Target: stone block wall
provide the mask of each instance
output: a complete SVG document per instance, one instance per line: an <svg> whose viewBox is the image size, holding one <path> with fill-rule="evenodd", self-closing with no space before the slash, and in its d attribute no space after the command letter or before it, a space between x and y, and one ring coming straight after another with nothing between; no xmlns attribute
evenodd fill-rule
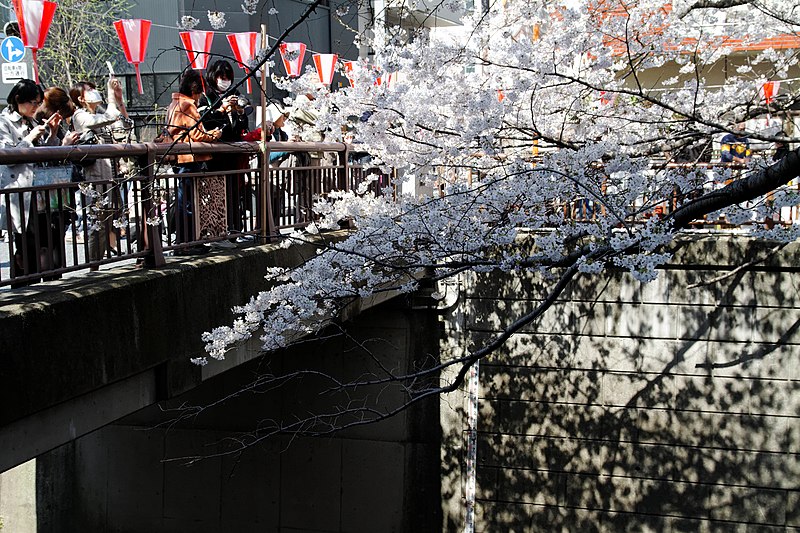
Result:
<svg viewBox="0 0 800 533"><path fill-rule="evenodd" d="M540 320L514 335L505 346L480 364L477 482L477 531L604 531L769 532L800 531L800 335L800 278L797 271L800 249L795 244L778 249L741 238L706 237L681 243L671 266L667 266L656 281L643 286L624 273L578 278ZM537 277L485 275L463 279L460 302L444 320L449 332L443 344L443 357L460 354L497 334L511 319L531 310L545 295L546 285ZM463 522L465 423L462 396L453 395L441 404L445 431L443 494L445 531L457 531Z"/></svg>

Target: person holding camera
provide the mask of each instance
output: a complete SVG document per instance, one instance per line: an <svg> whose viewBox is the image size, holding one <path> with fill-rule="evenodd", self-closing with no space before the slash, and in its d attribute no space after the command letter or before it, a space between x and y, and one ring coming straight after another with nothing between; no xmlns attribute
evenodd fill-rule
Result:
<svg viewBox="0 0 800 533"><path fill-rule="evenodd" d="M75 193L68 188L57 190L50 190L47 198L40 192L38 202L47 213L48 209L45 205L49 199L49 217L40 215L39 226L41 243L53 243L47 252L50 266L53 270L65 266L65 233L74 221L75 207L74 199ZM67 146L76 144L80 135L68 130L75 107L68 94L63 88L53 86L45 89L42 103L35 113L35 119L41 124L55 121L60 126L48 134L47 144L59 144ZM41 164L43 168L37 169L34 183L39 184L40 176L45 177L51 170L56 177L66 170L72 181L79 181L83 171L77 165L64 161L53 161ZM60 278L59 274L43 278L47 280Z"/></svg>
<svg viewBox="0 0 800 533"><path fill-rule="evenodd" d="M199 101L198 110L203 118L202 123L207 130L220 129L221 133L220 142L238 142L249 129L249 117L253 112L253 105L235 89L231 90L234 78L232 64L225 60L215 60L207 69L204 94ZM241 232L244 228L244 202L245 180L244 173L226 174L226 190L228 230L232 232ZM209 170L219 172L249 169L249 158L245 155L226 154L212 159L208 164Z"/></svg>
<svg viewBox="0 0 800 533"><path fill-rule="evenodd" d="M42 243L46 243L50 227L47 223L48 215L42 203L42 195L27 192L20 194L9 194L6 206L6 195L0 195L0 228L5 229L9 225L13 238L13 262L12 277L37 273L54 267ZM45 121L37 121L36 114L44 99L44 90L32 80L22 79L13 86L7 97L8 106L0 113L0 148L27 147L57 145L62 143L57 134L63 117L56 112ZM0 165L0 190L7 188L23 188L35 185L35 173L37 165L26 163L7 165ZM12 288L39 281L35 279L24 283L13 283ZM11 220L5 220L7 211Z"/></svg>
<svg viewBox="0 0 800 533"><path fill-rule="evenodd" d="M78 82L70 90L70 96L77 108L72 119L72 124L74 131L81 135L77 144L112 143L110 128L121 116L127 118L128 116L123 97L121 81L112 77L107 84L107 96L108 104L104 111L101 107L103 100L102 96L93 83L85 81ZM85 166L85 175L87 181L111 180L114 176L112 162L107 159L100 159Z"/></svg>
<svg viewBox="0 0 800 533"><path fill-rule="evenodd" d="M107 84L107 106L104 111L101 107L103 100L102 96L93 83L86 81L77 82L70 90L70 96L77 108L72 118L72 126L74 131L79 134L78 144L112 143L109 128L121 116L128 117L124 102L121 82L115 78L110 78ZM116 246L116 233L109 228L114 214L113 210L97 206L91 212L95 219L90 221L91 230L87 235L90 261L102 260L108 250ZM115 185L111 183L116 174L114 168L116 163L108 159L83 161L83 170L86 181L96 181L105 183L95 185L95 190L98 194L98 203L103 204L102 198L110 194L120 195ZM94 265L90 270L97 270L98 266Z"/></svg>

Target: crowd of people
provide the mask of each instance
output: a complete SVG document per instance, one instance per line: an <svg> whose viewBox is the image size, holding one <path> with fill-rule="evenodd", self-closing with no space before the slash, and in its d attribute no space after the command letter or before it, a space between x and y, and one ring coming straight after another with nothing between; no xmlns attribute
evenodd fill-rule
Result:
<svg viewBox="0 0 800 533"><path fill-rule="evenodd" d="M121 230L114 228L113 222L128 205L127 181L121 178L134 172L133 162L123 159L84 159L70 163L28 163L0 166L0 189L23 188L63 181L92 181L93 196L84 193L64 194L60 204L43 205L49 196L41 192L0 194L0 240L13 240L12 277L27 276L25 283L38 281L30 276L65 267L63 241L70 236L87 240L88 259L95 266L117 247ZM133 123L127 111L120 81L112 77L106 84L105 97L94 83L80 80L67 90L59 87L45 88L31 80L20 80L8 94L6 107L0 114L0 148L93 144L129 143L135 141ZM253 107L250 101L234 88L234 69L227 60L216 60L209 65L204 77L196 70L186 70L180 78L178 89L172 95L160 141L187 143L229 142L261 139L261 128L251 131ZM240 235L245 228L246 196L251 184L245 179L251 164L247 155L227 154L215 157L191 152L177 155L170 169L176 175L174 191L168 200L172 217L172 226L178 245L196 241L195 192L193 175L209 172L223 174L226 186L227 228L232 235ZM267 108L266 139L286 142L291 139L285 128L291 113L274 103ZM284 164L291 154L272 151L269 163L274 166ZM176 248L176 254L204 253L209 248L200 246L185 246ZM306 110L295 117L298 124L316 120ZM50 175L61 172L57 180ZM115 202L107 201L113 194Z"/></svg>
<svg viewBox="0 0 800 533"><path fill-rule="evenodd" d="M43 88L32 80L22 79L17 82L8 94L7 105L0 114L0 148L70 145L87 143L105 127L127 118L120 81L116 79L109 80L107 87L107 109L98 113L102 97L94 85L88 82L79 82L67 91L59 87ZM75 216L80 210L74 205L71 210L53 209L44 205L47 199L57 200L57 192L50 195L40 192L25 192L21 194L0 195L0 232L9 229L14 248L12 273L16 276L28 275L59 268L63 265L62 247L46 245L63 241L65 227L78 222ZM62 174L61 180L103 180L112 178L111 162L105 159L79 165L25 164L0 165L0 188L24 188L51 182L55 173ZM100 260L103 256L108 239L104 231L104 224L97 224L99 231L90 233L89 254L91 260Z"/></svg>
<svg viewBox="0 0 800 533"><path fill-rule="evenodd" d="M167 110L167 125L162 142L205 143L261 140L262 128L250 129L250 117L254 110L252 104L237 89L233 89L234 77L232 65L227 60L218 60L211 63L204 79L197 71L187 70L181 77L178 91L172 94L172 101ZM247 200L253 193L252 184L247 179L251 158L246 154L227 154L215 157L208 154L178 154L174 173L191 175L206 174L224 176L226 196L227 230L231 235L240 235L231 240L247 240L241 233L244 229ZM179 180L176 186L175 217L177 243L196 241L196 219L194 209L194 179L188 176ZM273 103L268 105L265 138L272 141L288 141L291 137L283 130L290 115L282 106ZM207 252L209 248L199 245L176 250L177 254L198 254ZM270 164L277 166L289 156L283 152L273 152L270 156Z"/></svg>

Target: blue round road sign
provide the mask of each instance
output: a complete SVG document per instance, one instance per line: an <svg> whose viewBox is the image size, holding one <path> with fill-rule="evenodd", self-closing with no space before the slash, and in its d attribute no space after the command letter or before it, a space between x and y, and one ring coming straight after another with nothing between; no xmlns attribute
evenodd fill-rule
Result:
<svg viewBox="0 0 800 533"><path fill-rule="evenodd" d="M22 41L19 37L13 36L4 38L0 44L0 54L5 61L13 63L21 61L25 55L25 49Z"/></svg>

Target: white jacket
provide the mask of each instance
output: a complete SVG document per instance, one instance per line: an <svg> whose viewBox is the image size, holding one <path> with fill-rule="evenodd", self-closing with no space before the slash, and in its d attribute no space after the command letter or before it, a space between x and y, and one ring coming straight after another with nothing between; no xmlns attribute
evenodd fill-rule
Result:
<svg viewBox="0 0 800 533"><path fill-rule="evenodd" d="M7 106L0 114L0 148L33 147L32 143L24 139L36 124L25 120L21 115ZM34 164L17 164L15 165L0 165L0 189L23 187L30 187L34 185ZM22 233L26 230L22 223L19 194L11 194L9 205L13 230L18 233ZM7 226L6 213L5 195L0 195L0 228L5 230ZM26 228L29 220L31 192L22 193ZM58 144L58 137L52 134L46 143L51 145Z"/></svg>
<svg viewBox="0 0 800 533"><path fill-rule="evenodd" d="M92 114L87 110L82 108L76 110L72 118L72 126L77 133L83 133L86 131L91 130L103 138L103 129L117 121L121 114L114 102L110 102L105 113L98 113ZM110 159L99 159L92 164L85 167L84 172L87 181L108 180L113 179L113 172ZM105 140L101 142L109 142Z"/></svg>

